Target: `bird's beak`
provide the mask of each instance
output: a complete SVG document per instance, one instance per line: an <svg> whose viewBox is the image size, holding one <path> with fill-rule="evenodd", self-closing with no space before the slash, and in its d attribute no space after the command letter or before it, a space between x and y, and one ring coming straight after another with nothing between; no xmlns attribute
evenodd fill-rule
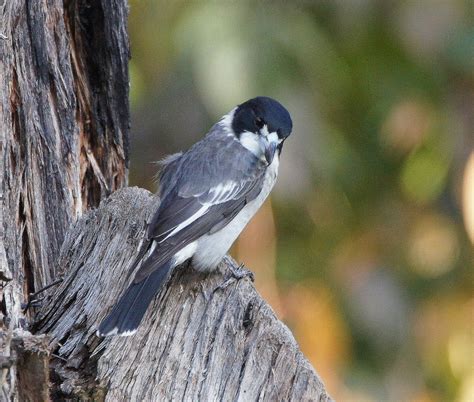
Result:
<svg viewBox="0 0 474 402"><path fill-rule="evenodd" d="M272 163L274 156L278 146L278 143L267 137L263 136L261 136L261 145L264 152L264 155L266 160L269 165Z"/></svg>

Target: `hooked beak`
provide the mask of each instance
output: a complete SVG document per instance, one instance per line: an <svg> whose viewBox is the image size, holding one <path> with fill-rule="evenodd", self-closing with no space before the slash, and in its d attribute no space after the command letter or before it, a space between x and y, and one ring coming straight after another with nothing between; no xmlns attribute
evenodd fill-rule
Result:
<svg viewBox="0 0 474 402"><path fill-rule="evenodd" d="M278 143L268 139L267 137L261 135L260 139L261 145L264 152L264 155L266 160L269 165L272 163L274 156L278 146Z"/></svg>

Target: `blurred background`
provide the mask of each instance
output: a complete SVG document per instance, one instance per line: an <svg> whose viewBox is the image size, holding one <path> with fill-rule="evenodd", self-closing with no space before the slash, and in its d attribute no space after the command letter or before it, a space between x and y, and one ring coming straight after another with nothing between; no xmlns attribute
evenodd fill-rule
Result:
<svg viewBox="0 0 474 402"><path fill-rule="evenodd" d="M474 6L470 0L415 0L399 1L349 0L252 1L130 0L132 143L130 183L155 191L154 177L157 167L153 162L170 153L184 150L204 135L213 123L237 104L257 95L273 96L284 104L292 114L295 130L283 149L279 181L271 197L237 242L231 253L256 273L256 286L281 319L291 328L303 351L319 373L333 397L342 401L474 401L474 309L473 286L474 190Z"/></svg>

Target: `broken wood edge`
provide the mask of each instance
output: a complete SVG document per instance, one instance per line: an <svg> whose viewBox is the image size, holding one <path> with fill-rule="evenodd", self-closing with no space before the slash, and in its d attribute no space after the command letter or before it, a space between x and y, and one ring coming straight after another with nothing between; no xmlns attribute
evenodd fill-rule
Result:
<svg viewBox="0 0 474 402"><path fill-rule="evenodd" d="M7 377L11 375L15 376L14 382L18 385L18 398L22 401L37 401L49 399L49 362L50 358L49 339L47 335L34 335L27 331L17 327L16 329L8 331L0 331L0 342L5 353L0 358L1 379L0 384L2 383L0 400L9 400L6 390L3 388L8 379Z"/></svg>

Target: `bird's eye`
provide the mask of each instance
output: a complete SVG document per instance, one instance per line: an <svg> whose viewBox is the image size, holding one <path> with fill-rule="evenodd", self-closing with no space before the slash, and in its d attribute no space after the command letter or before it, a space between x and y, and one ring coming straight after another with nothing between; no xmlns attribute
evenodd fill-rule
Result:
<svg viewBox="0 0 474 402"><path fill-rule="evenodd" d="M262 118L258 117L255 120L255 124L259 130L260 129L263 128L264 124L265 126L265 122Z"/></svg>

